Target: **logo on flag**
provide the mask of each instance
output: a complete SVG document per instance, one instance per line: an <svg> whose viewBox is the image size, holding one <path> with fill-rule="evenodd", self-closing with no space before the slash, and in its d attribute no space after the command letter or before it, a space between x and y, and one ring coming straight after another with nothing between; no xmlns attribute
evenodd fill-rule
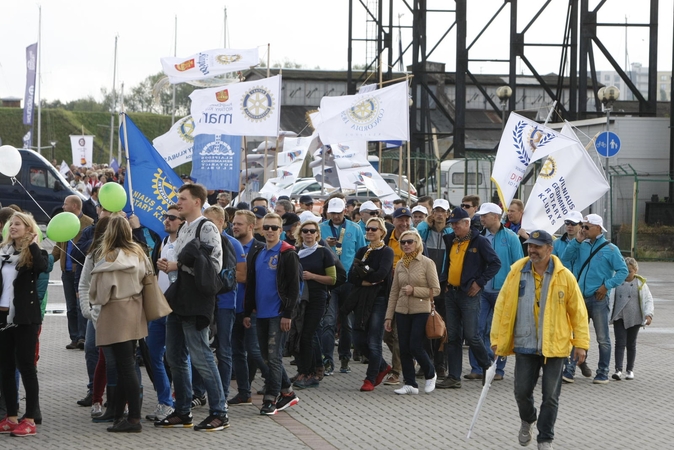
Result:
<svg viewBox="0 0 674 450"><path fill-rule="evenodd" d="M554 134L545 132L537 125L533 125L525 131L529 123L525 121L521 121L514 127L513 134L513 142L519 161L523 164L528 166L532 155L537 149L542 147L556 137Z"/></svg>
<svg viewBox="0 0 674 450"><path fill-rule="evenodd" d="M372 173L368 172L359 172L358 177L359 181L361 181L362 182L364 177L371 178L373 177Z"/></svg>
<svg viewBox="0 0 674 450"><path fill-rule="evenodd" d="M219 102L225 102L229 100L229 94L227 89L224 90L220 91L219 91L215 93L216 99Z"/></svg>
<svg viewBox="0 0 674 450"><path fill-rule="evenodd" d="M557 173L557 164L555 160L552 156L549 156L545 163L544 163L540 172L540 176L546 179L553 178Z"/></svg>
<svg viewBox="0 0 674 450"><path fill-rule="evenodd" d="M179 137L183 140L188 143L192 143L194 140L193 134L194 130L194 121L191 115L187 116L179 121L178 131Z"/></svg>
<svg viewBox="0 0 674 450"><path fill-rule="evenodd" d="M281 170L282 175L281 178L293 177L295 175L291 172L287 171L283 170L282 172Z"/></svg>
<svg viewBox="0 0 674 450"><path fill-rule="evenodd" d="M156 196L156 200L160 202L163 205L168 206L177 202L178 193L175 184L169 182L166 175L162 169L157 168L155 173L153 175L153 182L152 187L154 190L153 192Z"/></svg>
<svg viewBox="0 0 674 450"><path fill-rule="evenodd" d="M217 189L235 191L239 188L240 156L241 138L237 136L215 135L197 135L195 139L191 177L211 189Z"/></svg>
<svg viewBox="0 0 674 450"><path fill-rule="evenodd" d="M242 55L238 54L233 55L223 54L219 54L221 55L217 55L215 59L217 63L224 65L226 65L234 63L242 59Z"/></svg>
<svg viewBox="0 0 674 450"><path fill-rule="evenodd" d="M364 100L342 113L343 116L347 116L351 121L361 125L368 125L372 123L379 117L380 107L380 103L376 97L372 97Z"/></svg>
<svg viewBox="0 0 674 450"><path fill-rule="evenodd" d="M292 161L296 160L298 157L302 155L302 151L294 151L292 152L288 152L287 154L288 158Z"/></svg>
<svg viewBox="0 0 674 450"><path fill-rule="evenodd" d="M178 71L182 72L186 71L195 67L195 61L194 59L190 59L186 61L185 61L174 66Z"/></svg>
<svg viewBox="0 0 674 450"><path fill-rule="evenodd" d="M242 99L241 106L242 111L248 119L254 122L260 122L265 120L270 117L275 105L274 98L272 92L263 86L256 86L245 93Z"/></svg>

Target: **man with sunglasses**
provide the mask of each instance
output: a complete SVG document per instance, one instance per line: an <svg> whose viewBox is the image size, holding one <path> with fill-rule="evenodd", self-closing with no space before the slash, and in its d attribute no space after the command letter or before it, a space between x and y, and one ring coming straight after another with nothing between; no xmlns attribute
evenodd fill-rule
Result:
<svg viewBox="0 0 674 450"><path fill-rule="evenodd" d="M255 309L257 316L257 334L262 356L269 368L269 374L265 382L266 388L263 398L263 405L259 413L263 415L272 415L300 402L293 391L291 383L283 366L282 352L291 324L291 317L300 297L300 265L298 256L293 246L280 240L283 224L282 218L273 212L264 216L262 228L266 244L263 248L252 248L248 258L247 279L244 306L244 327L251 328L251 315Z"/></svg>
<svg viewBox="0 0 674 450"><path fill-rule="evenodd" d="M577 211L571 211L564 219L564 226L565 232L560 238L555 240L553 244L553 250L552 254L560 258L561 259L569 243L576 238L578 232L581 230L582 226L583 217L581 213ZM573 264L569 262L572 265L566 267L573 272Z"/></svg>
<svg viewBox="0 0 674 450"><path fill-rule="evenodd" d="M593 384L609 384L608 374L611 355L611 346L609 330L609 301L610 291L623 283L629 272L626 264L617 246L608 242L603 233L607 231L603 226L603 220L598 214L588 214L583 220L582 229L577 233L576 238L570 241L562 257L563 264L567 267L573 266L573 271L584 298L588 314L594 325L599 351L599 360ZM563 379L566 383L573 383L576 363L572 354L564 368Z"/></svg>
<svg viewBox="0 0 674 450"><path fill-rule="evenodd" d="M483 227L479 216L476 215L476 213L480 204L480 197L476 195L468 195L462 198L462 202L460 206L468 213L471 220L471 226L482 232Z"/></svg>

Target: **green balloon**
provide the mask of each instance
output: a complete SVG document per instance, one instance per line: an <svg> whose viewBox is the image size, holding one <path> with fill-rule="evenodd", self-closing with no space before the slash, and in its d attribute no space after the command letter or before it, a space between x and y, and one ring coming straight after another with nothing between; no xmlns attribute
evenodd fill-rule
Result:
<svg viewBox="0 0 674 450"><path fill-rule="evenodd" d="M9 221L7 221L4 226L2 232L2 240L4 241L6 240L9 233L9 225L10 225Z"/></svg>
<svg viewBox="0 0 674 450"><path fill-rule="evenodd" d="M123 210L127 201L127 195L125 190L120 184L112 182L107 182L99 189L99 200L103 208L111 212L117 212Z"/></svg>
<svg viewBox="0 0 674 450"><path fill-rule="evenodd" d="M47 229L47 236L55 242L66 242L74 238L80 232L80 223L79 219L75 214L68 212L62 212L52 218L49 223Z"/></svg>

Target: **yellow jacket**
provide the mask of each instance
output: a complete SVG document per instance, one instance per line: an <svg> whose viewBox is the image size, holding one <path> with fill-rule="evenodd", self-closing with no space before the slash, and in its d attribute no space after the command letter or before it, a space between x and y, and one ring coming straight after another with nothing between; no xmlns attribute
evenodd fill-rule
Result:
<svg viewBox="0 0 674 450"><path fill-rule="evenodd" d="M582 294L575 278L571 272L563 266L559 258L553 255L554 267L552 278L549 285L544 317L542 351L544 357L567 357L570 353L572 347L589 349L589 332L587 311ZM525 257L513 264L496 301L490 337L492 346L497 346L495 354L499 356L506 356L514 353L514 330L519 298L519 285L522 268L529 262L529 257Z"/></svg>

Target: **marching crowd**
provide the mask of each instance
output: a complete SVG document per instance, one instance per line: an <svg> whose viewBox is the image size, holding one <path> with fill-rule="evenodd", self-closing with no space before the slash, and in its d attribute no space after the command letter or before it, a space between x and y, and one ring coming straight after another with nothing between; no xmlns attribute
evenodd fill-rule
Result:
<svg viewBox="0 0 674 450"><path fill-rule="evenodd" d="M111 422L109 432L140 432L143 391L138 361L147 366L159 403L147 418L158 428L193 428L199 431L216 431L229 427L228 407L251 404L251 383L259 369L264 382L261 415L271 415L300 403L296 391L317 387L336 372L350 374L352 360L368 364L360 392L370 392L382 383L399 387L394 392L399 395L430 394L436 389L459 389L466 380L485 380L490 366L495 365L495 381L503 380L508 357L514 355L514 392L520 415L519 444L530 445L536 426L538 448L552 448L561 384L574 382L576 365L586 378L594 374L585 359L590 348L589 319L594 325L598 347L594 384L634 379L637 334L653 317L653 298L634 258L623 258L617 247L607 241L601 216L571 211L564 220L564 234L556 239L544 230L524 230L521 225L525 205L514 199L505 213L496 203L480 203L478 196L466 196L456 209L446 200L421 197L414 206L399 200L391 216L384 216L380 200L373 198L361 204L336 192L326 201L320 215L314 212L313 198L302 195L297 206L282 197L270 211L267 199L261 197L232 207L228 194L216 194L197 184L187 183L179 188L178 199L162 217L167 236L162 240L141 225L136 217L106 211L90 196L97 209L96 218L86 216L79 196L66 197L63 209L80 217L80 232L72 241L57 243L49 256L40 246L40 232L31 216L11 208L0 208L0 228L8 221L8 232L0 245L0 375L2 382L0 433L30 437L42 419L39 407L36 368L48 273L55 262L60 264L67 307L69 342L65 348L84 350L88 376L87 395L76 403L90 407L93 422ZM142 308L147 276L154 275L173 312L148 323ZM445 320L446 337L428 340L425 330L430 316L436 313ZM26 393L25 415L18 418L18 370ZM209 414L197 424L193 423L192 409L208 404ZM609 326L613 324L616 343L612 375ZM540 376L542 397L539 408L533 402L533 391ZM298 373L286 374L282 357L291 357ZM470 371L462 369L464 342L469 348ZM390 363L383 358L384 342L392 353ZM230 395L230 381L235 380L236 392Z"/></svg>

